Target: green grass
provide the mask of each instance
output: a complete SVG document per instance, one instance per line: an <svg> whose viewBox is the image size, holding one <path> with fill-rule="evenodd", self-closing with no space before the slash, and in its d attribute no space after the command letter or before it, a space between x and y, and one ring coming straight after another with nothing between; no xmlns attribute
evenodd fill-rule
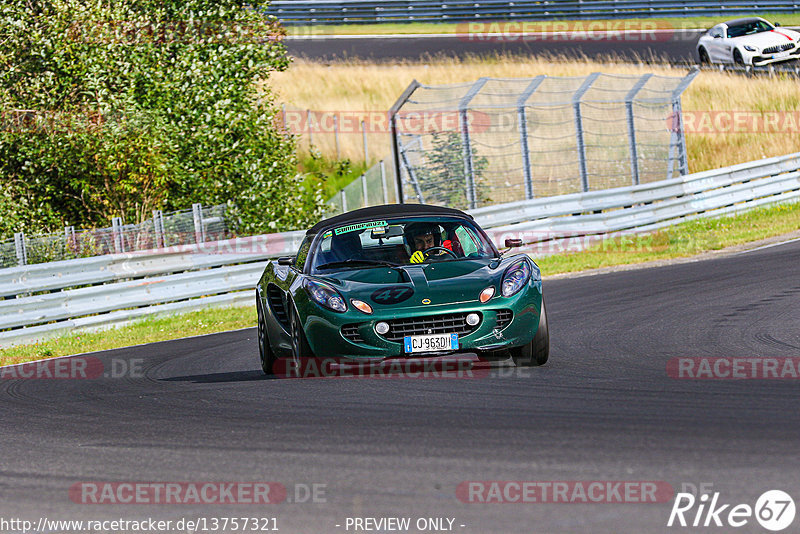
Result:
<svg viewBox="0 0 800 534"><path fill-rule="evenodd" d="M28 345L23 345L0 349L0 365L5 365L47 358L123 347L128 346L249 327L257 325L255 307L243 307L213 308L176 315L147 318L128 325L96 332L78 332Z"/></svg>
<svg viewBox="0 0 800 534"><path fill-rule="evenodd" d="M652 234L605 240L591 250L536 258L545 276L597 268L690 256L800 230L800 201L757 209L734 216L715 219L701 219L680 224ZM0 364L17 363L45 358L107 349L255 326L256 316L253 306L252 307L218 308L172 316L146 319L127 326L91 333L76 333L30 345L0 349Z"/></svg>
<svg viewBox="0 0 800 534"><path fill-rule="evenodd" d="M383 24L356 24L334 25L294 26L287 27L288 34L294 36L327 35L361 35L372 34L376 35L395 34L451 34L464 33L468 23L385 23ZM730 15L726 17L684 17L624 19L625 23L630 25L649 23L656 21L658 28L680 28L685 29L708 28L720 22L738 17L740 15ZM800 25L800 12L790 14L775 14L757 15L768 20L780 22L784 26L795 26ZM555 19L544 21L509 21L524 24L525 31L553 31ZM566 21L558 20L559 23L566 22L570 24L581 24L585 25L590 22L608 22L610 29L612 24L620 21L616 20L596 20ZM496 21L489 21L481 24L491 24Z"/></svg>
<svg viewBox="0 0 800 534"><path fill-rule="evenodd" d="M337 160L325 158L317 152L302 156L298 164L298 172L305 174L304 186L310 190L322 190L324 199L328 200L367 170L367 166L364 161L354 162L348 159Z"/></svg>

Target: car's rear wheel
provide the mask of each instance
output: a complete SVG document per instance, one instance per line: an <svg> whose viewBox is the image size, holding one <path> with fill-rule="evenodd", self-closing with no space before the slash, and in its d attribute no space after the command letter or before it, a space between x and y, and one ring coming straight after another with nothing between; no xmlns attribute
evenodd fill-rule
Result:
<svg viewBox="0 0 800 534"><path fill-rule="evenodd" d="M257 293L256 298L256 302L258 322L258 346L261 365L263 372L267 375L273 375L273 365L276 359L269 342L267 331L266 320L261 301Z"/></svg>
<svg viewBox="0 0 800 534"><path fill-rule="evenodd" d="M733 58L734 64L741 66L744 66L744 61L743 57L741 53L738 49L735 49L733 53Z"/></svg>
<svg viewBox="0 0 800 534"><path fill-rule="evenodd" d="M710 58L705 48L701 47L698 52L699 54L699 58L701 66L702 65L709 65L710 63Z"/></svg>
<svg viewBox="0 0 800 534"><path fill-rule="evenodd" d="M549 332L544 297L542 300L540 319L536 335L530 344L510 349L513 361L518 366L539 366L544 364L548 361L549 355Z"/></svg>

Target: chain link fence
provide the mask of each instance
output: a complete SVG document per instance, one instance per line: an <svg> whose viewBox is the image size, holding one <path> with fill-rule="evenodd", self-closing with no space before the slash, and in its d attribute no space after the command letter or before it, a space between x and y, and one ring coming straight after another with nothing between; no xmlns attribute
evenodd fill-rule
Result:
<svg viewBox="0 0 800 534"><path fill-rule="evenodd" d="M392 165L381 160L358 178L346 186L327 202L328 209L325 216L329 217L358 208L383 204L397 203L395 171Z"/></svg>
<svg viewBox="0 0 800 534"><path fill-rule="evenodd" d="M543 75L528 79L498 79L482 78L473 83L433 86L413 82L393 107L392 124L396 164L401 176L402 200L468 209L525 199L604 189L657 181L688 173L684 132L681 117L680 96L698 72L695 68L684 77L669 77L650 74L633 76L596 73L583 77L551 77Z"/></svg>
<svg viewBox="0 0 800 534"><path fill-rule="evenodd" d="M30 236L20 233L15 234L14 239L0 242L0 268L95 256L106 254L128 252L195 244L231 238L236 236L237 222L229 205L206 207L196 203L192 209L163 214L160 210L154 210L152 218L138 224L124 224L120 218L114 218L112 227L88 230L77 230L72 226L65 227L64 232Z"/></svg>

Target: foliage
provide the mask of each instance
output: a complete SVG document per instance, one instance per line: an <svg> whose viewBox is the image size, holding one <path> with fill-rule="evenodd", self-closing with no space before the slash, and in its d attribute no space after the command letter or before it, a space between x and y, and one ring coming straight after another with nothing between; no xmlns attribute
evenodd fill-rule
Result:
<svg viewBox="0 0 800 534"><path fill-rule="evenodd" d="M462 137L459 132L436 132L432 137L432 148L425 153L426 165L416 167L418 178L426 193L425 199L426 203L439 204L458 209L469 209L467 190ZM477 202L479 206L489 201L486 189L483 185L482 174L488 165L488 159L478 155L473 146L472 151L472 164Z"/></svg>
<svg viewBox="0 0 800 534"><path fill-rule="evenodd" d="M298 187L303 178L296 174L295 140L278 129L273 97L256 87L273 72L287 69L288 61L282 39L284 32L274 19L263 15L267 2L232 0L39 0L7 0L0 8L0 91L4 126L0 135L0 232L53 230L64 224L79 226L108 226L113 216L122 216L126 222L139 222L151 216L153 209L176 210L200 201L204 204L234 203L244 232L283 230L307 225L318 217L322 198Z"/></svg>

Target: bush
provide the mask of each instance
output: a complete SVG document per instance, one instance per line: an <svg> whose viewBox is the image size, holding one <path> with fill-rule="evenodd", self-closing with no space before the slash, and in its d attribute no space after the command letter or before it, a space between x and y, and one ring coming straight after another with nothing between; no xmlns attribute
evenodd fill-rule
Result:
<svg viewBox="0 0 800 534"><path fill-rule="evenodd" d="M258 91L256 86L273 72L289 66L282 40L284 32L274 19L263 15L267 3L230 0L117 0L111 3L88 0L6 0L0 8L0 96L3 108L3 128L0 134L0 229L2 233L56 230L68 224L80 227L109 225L112 217L121 215L126 222L140 222L152 215L152 209L177 210L198 202L209 204L234 203L244 232L277 231L304 226L319 218L322 197L301 187L302 177L297 175L294 139L277 129L277 110L271 96Z"/></svg>

